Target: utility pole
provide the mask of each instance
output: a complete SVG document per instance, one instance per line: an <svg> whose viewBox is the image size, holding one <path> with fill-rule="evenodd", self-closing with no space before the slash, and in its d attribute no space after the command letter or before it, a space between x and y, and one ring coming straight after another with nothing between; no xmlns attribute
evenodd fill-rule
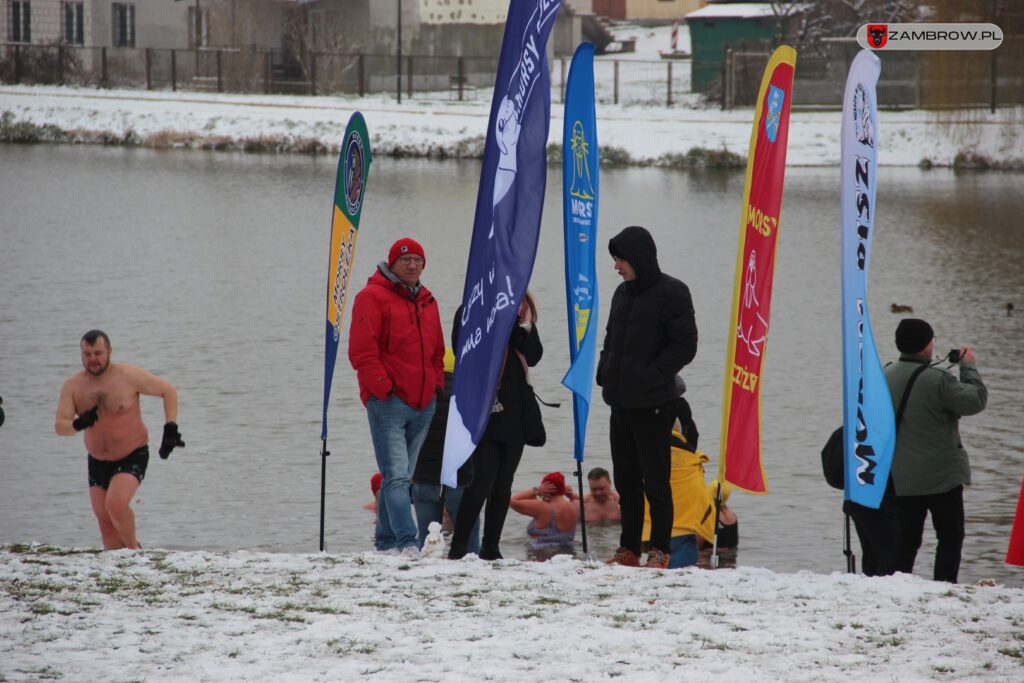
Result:
<svg viewBox="0 0 1024 683"><path fill-rule="evenodd" d="M194 18L195 28L195 49L194 53L195 69L195 75L199 77L199 52L201 45L201 24L200 5L199 0L195 0Z"/></svg>
<svg viewBox="0 0 1024 683"><path fill-rule="evenodd" d="M402 0L397 0L397 67L396 86L397 100L400 105L402 99L402 89L401 85L402 71Z"/></svg>

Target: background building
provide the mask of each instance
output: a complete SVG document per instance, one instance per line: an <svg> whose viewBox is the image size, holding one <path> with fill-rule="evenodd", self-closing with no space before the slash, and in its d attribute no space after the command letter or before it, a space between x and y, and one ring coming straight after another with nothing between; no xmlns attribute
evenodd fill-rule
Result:
<svg viewBox="0 0 1024 683"><path fill-rule="evenodd" d="M100 0L0 0L4 6L0 24L0 33L9 44L48 45L60 43L73 46L96 47L123 47L186 48L189 41L189 24L194 8L186 3L170 0L141 0L137 2L112 2Z"/></svg>
<svg viewBox="0 0 1024 683"><path fill-rule="evenodd" d="M745 44L754 47L785 35L789 18L778 17L772 3L757 3L711 4L686 14L685 18L690 34L692 58L691 65L691 87L694 92L704 92L710 84L721 76L726 47L739 51Z"/></svg>
<svg viewBox="0 0 1024 683"><path fill-rule="evenodd" d="M681 18L688 13L696 10L705 4L707 0L590 0L591 10L594 14L605 16L611 19L644 21L648 20L656 20L663 21Z"/></svg>

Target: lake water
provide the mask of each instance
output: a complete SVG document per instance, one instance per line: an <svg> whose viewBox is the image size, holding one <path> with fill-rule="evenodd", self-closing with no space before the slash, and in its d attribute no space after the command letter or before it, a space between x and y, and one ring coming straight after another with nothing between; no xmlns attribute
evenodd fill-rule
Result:
<svg viewBox="0 0 1024 683"><path fill-rule="evenodd" d="M0 145L0 388L7 419L0 431L0 541L96 546L100 538L89 507L82 440L55 436L52 426L59 386L80 364L77 340L85 330L100 326L112 337L114 359L144 367L176 384L180 399L179 423L187 445L165 462L155 457L135 502L141 540L151 548L312 552L318 549L324 301L327 245L336 159L82 147ZM1024 468L1022 333L1024 329L1024 184L1019 174L957 174L945 170L883 169L880 174L870 288L872 317L883 360L895 359L893 302L911 306L935 327L941 348L972 344L990 393L988 410L961 423L975 482L965 493L968 524L961 581L992 577L1009 585L1024 586L1024 570L1002 563ZM843 571L841 493L823 483L819 449L842 417L836 168L791 168L787 173L768 349L762 379L763 460L771 492L763 497L735 493L731 502L742 523L737 563L783 571ZM698 357L685 373L704 449L717 467L724 358L744 178L741 172L680 172L651 169L604 169L599 242L631 223L646 225L656 237L662 268L687 282L693 293L700 333ZM450 320L461 295L479 175L479 163L378 159L371 168L353 279L361 287L394 239L412 234L427 248L425 282L438 296L443 320ZM563 407L544 410L549 440L545 449L527 449L514 485L530 488L549 470L573 471L570 399L559 383L567 367L559 169L551 169L541 241L531 286L540 304L539 327L547 352L533 376L540 396ZM330 404L326 547L334 553L371 548L371 514L361 509L375 468L365 415L347 357L347 321ZM585 467L609 466L607 410L595 392ZM502 546L505 557L526 557L525 519L510 511ZM603 247L599 251L602 328L617 277ZM592 547L602 559L615 549L616 529L592 529ZM159 439L162 414L159 400L143 399L143 413L154 441ZM934 545L929 540L919 556L917 573L930 577ZM1016 302L1017 315L1006 316L1006 302Z"/></svg>

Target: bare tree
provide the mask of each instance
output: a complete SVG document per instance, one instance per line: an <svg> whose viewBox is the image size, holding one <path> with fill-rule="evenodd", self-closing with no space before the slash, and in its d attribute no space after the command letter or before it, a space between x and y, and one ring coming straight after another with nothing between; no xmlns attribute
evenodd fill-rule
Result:
<svg viewBox="0 0 1024 683"><path fill-rule="evenodd" d="M921 3L913 0L812 0L808 2L772 0L771 4L775 14L779 19L780 39L789 41L799 52L824 55L822 38L855 36L858 28L865 23L890 23L910 21L919 14Z"/></svg>
<svg viewBox="0 0 1024 683"><path fill-rule="evenodd" d="M357 30L361 19L365 19L366 5L360 6L338 0L323 0L315 10L299 5L286 11L282 29L283 41L286 50L298 65L305 79L310 80L315 76L318 90L325 92L353 90L358 79L357 70L359 61L356 55L367 52L370 46L369 32Z"/></svg>

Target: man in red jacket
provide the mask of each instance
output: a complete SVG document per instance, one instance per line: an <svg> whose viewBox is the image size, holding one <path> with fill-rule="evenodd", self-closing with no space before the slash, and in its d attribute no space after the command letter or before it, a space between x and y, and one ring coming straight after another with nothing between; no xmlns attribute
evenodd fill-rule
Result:
<svg viewBox="0 0 1024 683"><path fill-rule="evenodd" d="M410 479L435 409L435 397L444 391L443 355L444 342L437 303L433 296L419 281L426 262L423 247L410 238L402 238L392 245L386 262L382 261L354 301L349 342L349 359L357 374L361 399L366 408L378 469L384 477L379 497L375 543L377 550L418 557L417 527L413 518L410 494Z"/></svg>

